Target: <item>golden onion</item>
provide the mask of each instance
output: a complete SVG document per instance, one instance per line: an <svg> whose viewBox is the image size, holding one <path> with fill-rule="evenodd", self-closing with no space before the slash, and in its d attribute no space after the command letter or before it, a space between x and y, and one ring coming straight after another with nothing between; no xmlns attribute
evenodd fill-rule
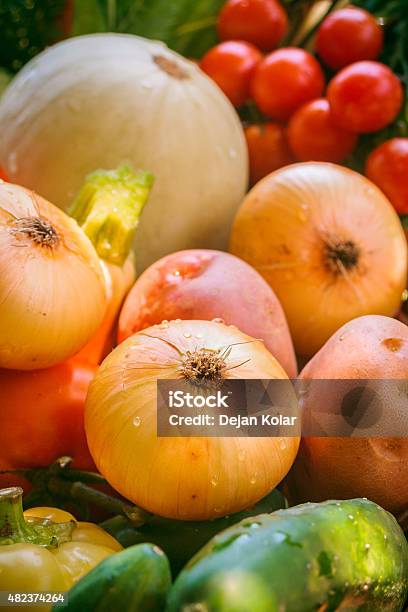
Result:
<svg viewBox="0 0 408 612"><path fill-rule="evenodd" d="M407 270L407 245L399 218L389 201L377 187L363 176L346 168L327 163L308 162L290 165L267 176L248 193L236 217L230 239L230 251L250 264L258 270L276 293L284 309L297 353L306 356L311 356L345 323L359 316L374 314L394 316L400 308L402 293L406 286Z"/></svg>
<svg viewBox="0 0 408 612"><path fill-rule="evenodd" d="M225 379L288 379L285 371L259 340L254 340L234 327L211 321L177 321L150 327L128 338L105 359L90 387L86 403L85 426L89 447L97 467L111 485L121 494L146 510L165 517L188 520L202 520L233 513L252 505L275 487L285 476L294 460L299 444L298 437L158 437L156 431L156 384L158 379L210 380L215 383Z"/></svg>
<svg viewBox="0 0 408 612"><path fill-rule="evenodd" d="M49 202L32 192L19 186L0 182L0 367L27 370L47 367L57 364L77 352L89 339L101 323L105 312L107 300L107 288L104 271L94 247L75 221Z"/></svg>

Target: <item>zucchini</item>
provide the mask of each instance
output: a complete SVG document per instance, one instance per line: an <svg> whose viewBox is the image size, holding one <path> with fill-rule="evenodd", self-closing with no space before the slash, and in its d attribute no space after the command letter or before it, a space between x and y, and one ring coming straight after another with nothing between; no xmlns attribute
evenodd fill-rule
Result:
<svg viewBox="0 0 408 612"><path fill-rule="evenodd" d="M191 522L168 519L156 516L151 517L147 523L138 527L133 526L130 520L123 516L117 516L105 521L100 525L125 547L139 543L146 542L154 543L164 551L169 560L173 576L177 575L194 554L215 535L221 531L245 518L262 513L269 513L287 506L286 500L282 493L276 489L250 508L223 518L219 518L209 521L201 521Z"/></svg>
<svg viewBox="0 0 408 612"><path fill-rule="evenodd" d="M201 610L209 612L297 612L347 610L355 610L371 612L400 612L408 592L408 544L401 529L393 516L365 498L343 501L329 501L321 503L309 503L244 520L214 537L187 565L177 578L170 593L167 612L190 612Z"/></svg>
<svg viewBox="0 0 408 612"><path fill-rule="evenodd" d="M170 570L167 558L159 548L151 544L139 544L117 553L107 558L77 582L67 593L67 604L63 605L64 612L113 612L121 609L127 612L163 612L167 594L171 584ZM54 606L55 610L61 611L61 606Z"/></svg>

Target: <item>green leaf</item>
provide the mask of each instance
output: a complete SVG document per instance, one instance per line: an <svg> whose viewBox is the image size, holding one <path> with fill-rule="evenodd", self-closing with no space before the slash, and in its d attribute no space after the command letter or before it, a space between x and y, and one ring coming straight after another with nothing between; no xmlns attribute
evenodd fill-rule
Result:
<svg viewBox="0 0 408 612"><path fill-rule="evenodd" d="M216 21L220 9L225 0L82 0L76 3L74 22L74 34L83 34L93 32L109 31L135 34L149 38L161 40L178 52L190 57L200 57L211 46L217 42L216 29Z"/></svg>
<svg viewBox="0 0 408 612"><path fill-rule="evenodd" d="M99 0L82 0L74 3L74 9L72 33L74 36L107 31L105 16L100 4Z"/></svg>

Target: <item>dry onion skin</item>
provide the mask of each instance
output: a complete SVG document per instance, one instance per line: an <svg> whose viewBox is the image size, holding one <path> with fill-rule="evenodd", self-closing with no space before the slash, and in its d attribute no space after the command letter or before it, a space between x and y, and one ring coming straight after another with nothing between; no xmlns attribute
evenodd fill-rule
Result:
<svg viewBox="0 0 408 612"><path fill-rule="evenodd" d="M105 313L107 298L107 286L102 265L91 243L74 220L50 203L34 193L19 186L0 182L0 367L25 370L43 368L57 364L77 352L89 339L99 326Z"/></svg>
<svg viewBox="0 0 408 612"><path fill-rule="evenodd" d="M156 379L209 378L214 381L218 379L288 379L285 371L259 340L252 339L235 328L209 320L165 322L137 333L119 345L104 361L91 385L86 402L85 425L89 448L99 470L113 487L126 498L149 511L165 517L188 520L203 520L236 512L253 504L276 486L285 476L294 460L299 444L299 438L262 437L192 437L158 438L156 432Z"/></svg>
<svg viewBox="0 0 408 612"><path fill-rule="evenodd" d="M382 192L366 178L351 170L333 164L309 162L288 166L271 174L257 184L246 197L235 219L230 242L230 251L254 266L265 278L277 295L284 309L298 355L312 356L335 331L348 321L362 315L375 314L393 316L398 311L407 276L407 245L401 224L393 208Z"/></svg>

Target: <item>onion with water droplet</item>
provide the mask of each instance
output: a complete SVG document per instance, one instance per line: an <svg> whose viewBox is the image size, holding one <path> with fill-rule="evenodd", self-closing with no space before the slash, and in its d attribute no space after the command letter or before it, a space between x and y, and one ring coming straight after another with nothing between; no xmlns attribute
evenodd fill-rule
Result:
<svg viewBox="0 0 408 612"><path fill-rule="evenodd" d="M275 487L285 476L294 460L299 442L298 437L245 437L242 431L240 437L180 437L158 437L156 431L156 384L158 379L188 381L197 384L205 380L217 384L228 379L288 379L285 371L262 343L229 326L211 321L171 321L164 330L160 324L136 333L120 344L104 361L91 385L86 404L85 426L90 451L98 468L112 486L125 497L149 511L165 517L188 520L203 520L240 511L251 506ZM213 414L227 411L214 408Z"/></svg>
<svg viewBox="0 0 408 612"><path fill-rule="evenodd" d="M390 202L376 186L363 176L346 168L327 163L310 162L290 165L271 174L257 184L246 197L235 219L229 249L256 268L270 285L283 305L297 354L310 357L345 323L359 316L374 314L394 316L400 308L402 293L406 286L407 270L407 245L400 221Z"/></svg>

